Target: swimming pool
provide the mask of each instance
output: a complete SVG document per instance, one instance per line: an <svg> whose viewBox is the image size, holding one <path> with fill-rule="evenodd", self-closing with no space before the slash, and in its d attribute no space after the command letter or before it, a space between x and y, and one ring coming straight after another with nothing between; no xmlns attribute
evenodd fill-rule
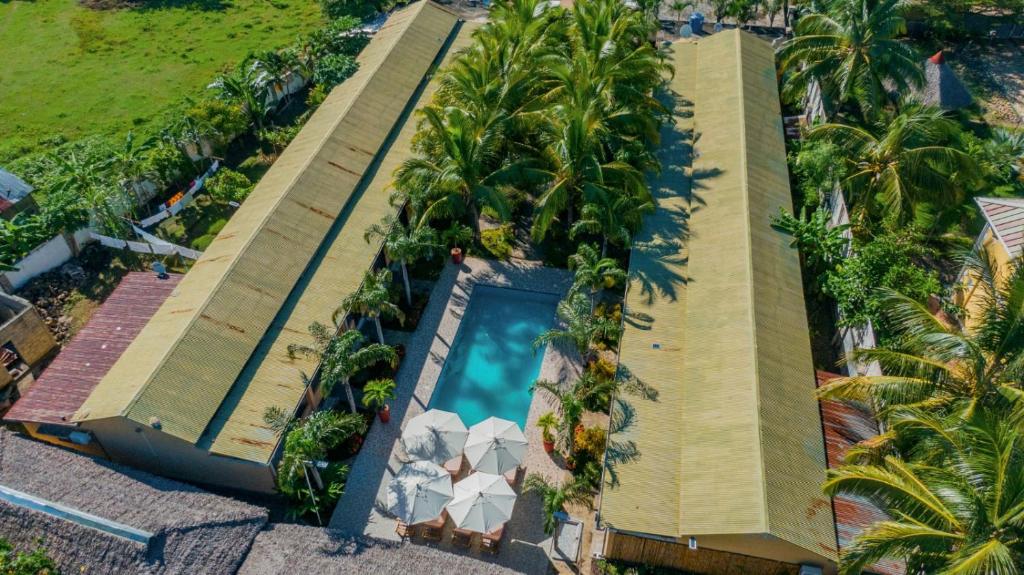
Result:
<svg viewBox="0 0 1024 575"><path fill-rule="evenodd" d="M513 421L524 429L532 397L530 387L539 375L545 348L532 349L534 338L553 327L558 299L556 295L476 284L428 406L457 413L468 427L493 416Z"/></svg>

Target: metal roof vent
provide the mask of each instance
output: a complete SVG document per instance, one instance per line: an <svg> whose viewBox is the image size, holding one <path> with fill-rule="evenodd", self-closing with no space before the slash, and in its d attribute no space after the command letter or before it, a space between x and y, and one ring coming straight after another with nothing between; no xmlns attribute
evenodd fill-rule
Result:
<svg viewBox="0 0 1024 575"><path fill-rule="evenodd" d="M162 425L158 417L154 416L149 418L149 425L153 428L155 429L160 430Z"/></svg>

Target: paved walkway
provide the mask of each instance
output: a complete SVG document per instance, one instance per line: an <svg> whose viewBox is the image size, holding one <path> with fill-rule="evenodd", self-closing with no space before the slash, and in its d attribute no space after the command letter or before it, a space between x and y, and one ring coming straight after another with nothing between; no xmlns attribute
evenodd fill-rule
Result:
<svg viewBox="0 0 1024 575"><path fill-rule="evenodd" d="M470 297L473 286L479 283L564 294L571 284L571 274L565 270L543 267L537 262L518 260L503 262L467 258L460 267L448 264L434 287L431 298L416 331L406 344L406 356L396 376L396 398L391 405L392 421L387 424L375 423L353 465L345 491L331 519L330 527L348 535L368 535L379 539L396 540L395 520L383 514L388 483L401 467L398 440L402 430L410 419L425 411ZM545 547L549 542L541 527L541 502L537 496L520 494L499 553L492 557L473 550L468 553L522 573L546 573L550 567ZM568 472L543 451L540 432L534 423L540 415L555 408L547 394L539 393L534 396L528 416L526 432L530 445L524 465L526 474L541 473L556 482L569 476ZM549 346L543 360L540 377L555 381L573 381L579 372L579 362L570 351ZM452 549L446 538L439 548L456 553L467 553Z"/></svg>

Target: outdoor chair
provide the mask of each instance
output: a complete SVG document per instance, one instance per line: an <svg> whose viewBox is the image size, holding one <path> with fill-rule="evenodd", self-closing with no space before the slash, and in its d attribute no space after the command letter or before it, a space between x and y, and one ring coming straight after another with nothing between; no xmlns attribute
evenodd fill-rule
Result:
<svg viewBox="0 0 1024 575"><path fill-rule="evenodd" d="M440 542L442 538L443 530L447 517L447 513L445 510L441 516L433 520L418 524L414 526L420 528L420 534L424 540Z"/></svg>
<svg viewBox="0 0 1024 575"><path fill-rule="evenodd" d="M409 525L405 523L398 519L395 531L398 536L403 540L408 539L412 539L416 534L417 530L417 526L413 525Z"/></svg>
<svg viewBox="0 0 1024 575"><path fill-rule="evenodd" d="M504 531L504 525L503 525L489 533L483 534L481 538L481 550L494 554L498 552L500 544Z"/></svg>
<svg viewBox="0 0 1024 575"><path fill-rule="evenodd" d="M471 547L472 543L473 532L468 530L457 528L453 528L451 536L451 541L454 546L467 549Z"/></svg>

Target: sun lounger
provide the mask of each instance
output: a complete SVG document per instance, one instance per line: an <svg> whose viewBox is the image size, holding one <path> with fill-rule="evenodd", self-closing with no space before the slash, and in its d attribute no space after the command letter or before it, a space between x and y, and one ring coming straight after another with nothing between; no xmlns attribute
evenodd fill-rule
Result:
<svg viewBox="0 0 1024 575"><path fill-rule="evenodd" d="M457 476L461 470L462 464L462 454L456 457L449 460L444 464L444 468L453 478Z"/></svg>
<svg viewBox="0 0 1024 575"><path fill-rule="evenodd" d="M483 534L481 538L481 549L491 553L497 553L504 531L504 524L502 526L489 533Z"/></svg>
<svg viewBox="0 0 1024 575"><path fill-rule="evenodd" d="M417 526L413 525L409 525L405 523L398 519L395 531L398 536L403 539L409 539L414 538L417 530Z"/></svg>
<svg viewBox="0 0 1024 575"><path fill-rule="evenodd" d="M442 534L446 518L444 514L443 516L433 520L416 525L420 528L423 539L433 541L440 541L442 537Z"/></svg>
<svg viewBox="0 0 1024 575"><path fill-rule="evenodd" d="M451 538L452 544L457 547L466 548L470 548L472 544L473 531L458 528L454 528L452 531Z"/></svg>

